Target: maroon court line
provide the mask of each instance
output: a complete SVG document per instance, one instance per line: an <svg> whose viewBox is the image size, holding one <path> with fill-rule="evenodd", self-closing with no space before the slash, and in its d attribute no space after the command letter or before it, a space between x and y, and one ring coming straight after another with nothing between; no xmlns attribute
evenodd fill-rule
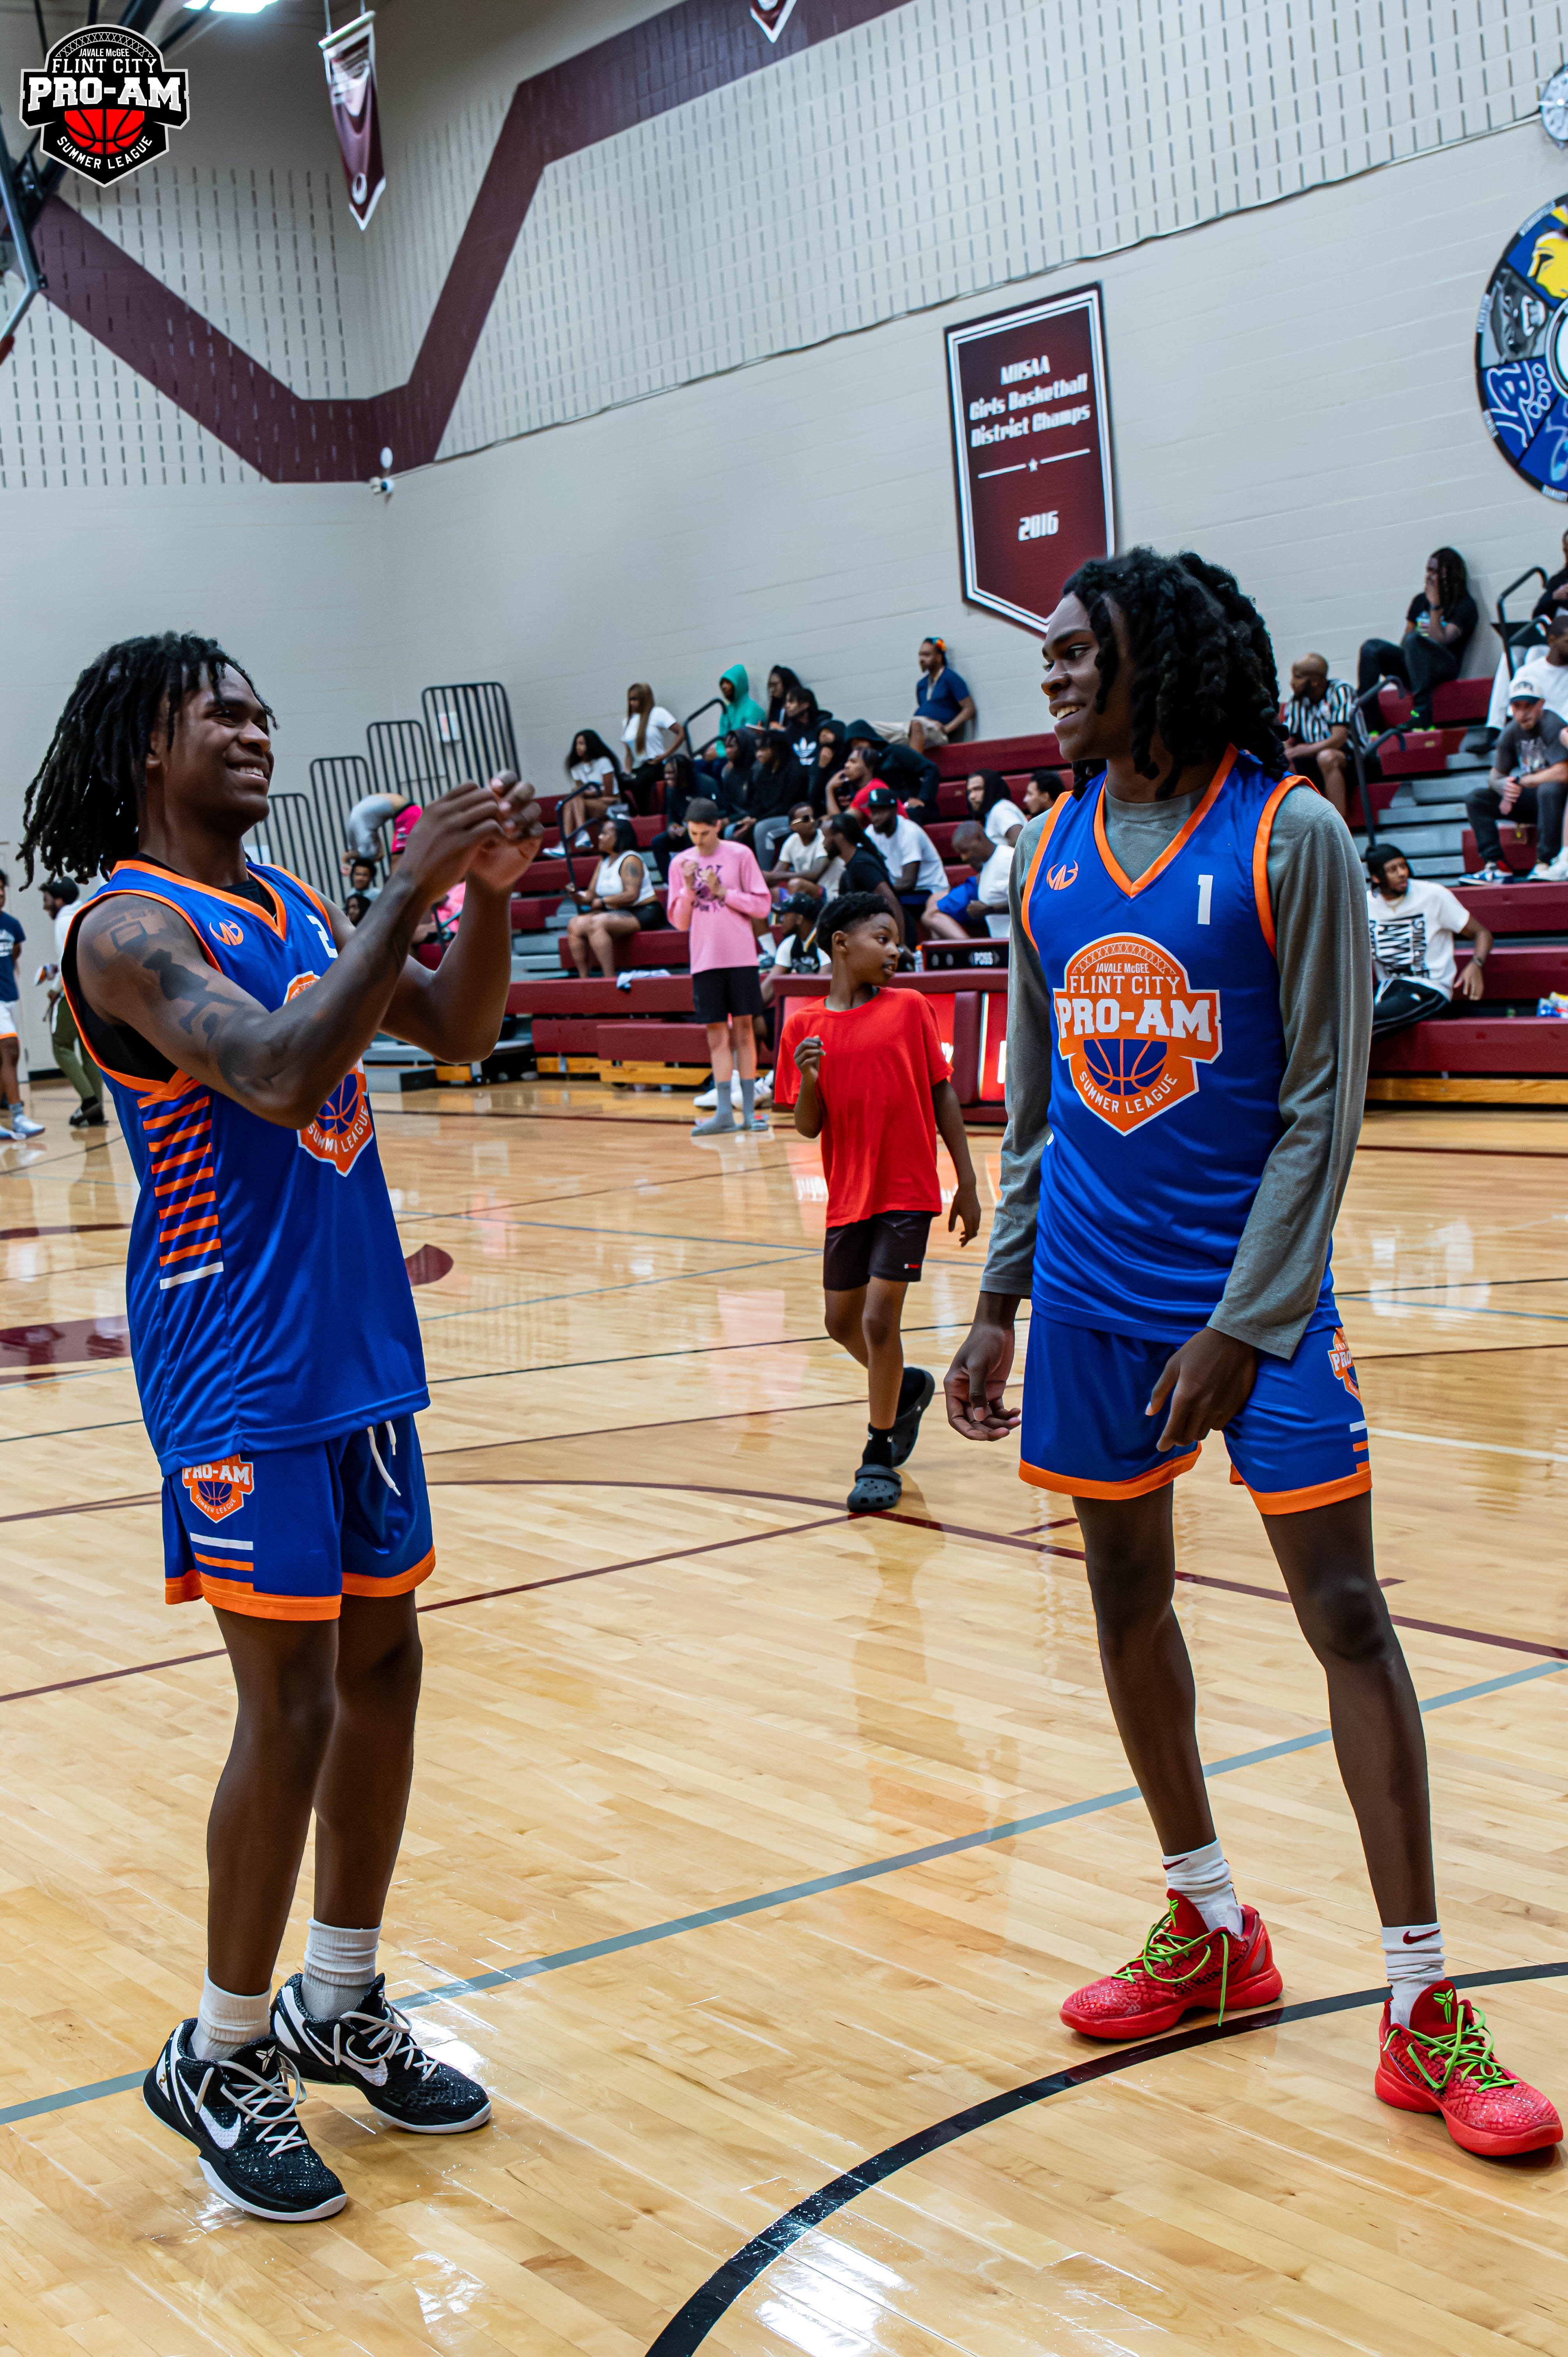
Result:
<svg viewBox="0 0 1568 2357"><path fill-rule="evenodd" d="M48 300L271 481L362 481L377 471L381 447L390 444L399 471L434 460L542 176L547 167L884 16L905 0L814 0L768 45L738 0L682 1L518 84L406 382L372 396L315 400L299 396L66 201L51 197L35 229Z"/></svg>
<svg viewBox="0 0 1568 2357"><path fill-rule="evenodd" d="M1568 1159L1568 1155L1550 1149L1506 1148L1482 1146L1466 1146L1448 1147L1427 1145L1359 1142L1355 1151L1409 1154L1433 1155L1449 1157L1469 1156L1505 1158L1534 1158Z"/></svg>
<svg viewBox="0 0 1568 2357"><path fill-rule="evenodd" d="M21 1226L0 1230L0 1243L21 1240L35 1240L48 1237L126 1230L132 1223L118 1222L80 1223L53 1226ZM81 1272L73 1270L66 1274L76 1274Z"/></svg>

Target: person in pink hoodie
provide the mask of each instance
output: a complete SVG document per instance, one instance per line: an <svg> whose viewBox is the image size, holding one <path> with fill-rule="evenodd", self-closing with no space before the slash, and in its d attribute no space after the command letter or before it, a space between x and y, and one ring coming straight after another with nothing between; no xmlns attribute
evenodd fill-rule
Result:
<svg viewBox="0 0 1568 2357"><path fill-rule="evenodd" d="M698 798L689 803L685 816L692 845L670 863L668 914L671 926L690 932L693 1009L706 1028L717 1099L714 1114L693 1126L693 1135L713 1135L736 1128L730 1092L732 1071L738 1073L742 1100L741 1129L766 1130L768 1123L756 1114L757 1045L754 1022L764 1016L754 920L769 914L772 897L750 847L720 836L720 811L713 802Z"/></svg>

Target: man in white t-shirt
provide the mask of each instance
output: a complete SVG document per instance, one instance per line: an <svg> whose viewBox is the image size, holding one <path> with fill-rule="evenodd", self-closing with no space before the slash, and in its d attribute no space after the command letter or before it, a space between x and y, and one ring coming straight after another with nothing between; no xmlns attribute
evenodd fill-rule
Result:
<svg viewBox="0 0 1568 2357"><path fill-rule="evenodd" d="M1444 1011L1455 992L1468 1001L1479 1001L1483 992L1485 965L1494 936L1445 886L1412 877L1406 856L1395 845L1380 842L1367 852L1369 924L1375 980L1372 1029L1374 1039ZM1456 982L1455 937L1468 938L1473 943L1472 957Z"/></svg>
<svg viewBox="0 0 1568 2357"><path fill-rule="evenodd" d="M828 869L830 857L817 817L809 802L796 804L789 813L790 832L778 844L772 866L764 871L768 882L774 887L788 887L793 893L801 883L817 884Z"/></svg>
<svg viewBox="0 0 1568 2357"><path fill-rule="evenodd" d="M881 838L877 845L893 879L894 887L909 916L912 939L932 895L945 893L947 887L946 866L926 831L901 813L896 794L886 785L876 785L867 797L866 814L871 830Z"/></svg>

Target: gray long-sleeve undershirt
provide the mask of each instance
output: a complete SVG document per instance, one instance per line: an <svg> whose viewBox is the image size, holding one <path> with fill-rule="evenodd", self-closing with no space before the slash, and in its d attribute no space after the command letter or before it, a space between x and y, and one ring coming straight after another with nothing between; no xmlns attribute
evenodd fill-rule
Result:
<svg viewBox="0 0 1568 2357"><path fill-rule="evenodd" d="M1268 1158L1222 1298L1209 1324L1273 1357L1290 1358L1316 1304L1334 1223L1347 1183L1361 1122L1370 1032L1371 988L1364 875L1349 832L1326 800L1305 786L1287 794L1276 813L1266 866L1275 927L1286 1061L1280 1093L1282 1134ZM983 1285L987 1292L1026 1297L1031 1291L1041 1157L1049 1138L1048 1106L1056 1044L1049 990L1020 918L1020 893L1045 817L1029 823L1016 845L1009 890L1012 919L1007 1049L1007 1121L1001 1155L1002 1187ZM1155 803L1123 802L1106 795L1106 834L1119 864L1132 877L1143 875L1187 821L1196 797Z"/></svg>

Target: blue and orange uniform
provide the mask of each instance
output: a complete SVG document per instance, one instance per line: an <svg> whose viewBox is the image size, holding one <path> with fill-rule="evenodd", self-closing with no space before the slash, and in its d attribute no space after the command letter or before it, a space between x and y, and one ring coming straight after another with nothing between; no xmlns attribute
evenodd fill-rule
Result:
<svg viewBox="0 0 1568 2357"><path fill-rule="evenodd" d="M1217 1311L1267 1161L1283 1133L1279 1101L1286 1058L1266 858L1276 810L1299 779L1278 781L1232 748L1177 834L1142 877L1125 876L1106 837L1103 777L1053 805L1021 892L1022 918L1053 999L1051 1140L1042 1158L1022 1432L1022 1476L1046 1488L1092 1498L1132 1497L1166 1484L1197 1462L1199 1444L1157 1452L1162 1420L1144 1412L1167 1356ZM1289 1361L1260 1356L1253 1392L1224 1433L1233 1473L1267 1514L1303 1511L1370 1488L1366 1419L1326 1263L1316 1305Z"/></svg>
<svg viewBox="0 0 1568 2357"><path fill-rule="evenodd" d="M207 1599L229 1610L272 1619L336 1619L343 1594L389 1596L414 1587L434 1567L430 1512L413 1412L429 1404L417 1318L379 1153L365 1073L357 1067L300 1132L267 1121L177 1069L134 1030L105 1021L86 1006L76 974L74 920L61 974L78 1024L110 1085L140 1186L126 1266L128 1325L144 1417L163 1473L166 1600ZM163 903L188 923L207 962L270 1011L308 989L338 955L325 903L286 871L251 862L251 893L220 891L143 857L122 862L83 909L131 893Z"/></svg>

